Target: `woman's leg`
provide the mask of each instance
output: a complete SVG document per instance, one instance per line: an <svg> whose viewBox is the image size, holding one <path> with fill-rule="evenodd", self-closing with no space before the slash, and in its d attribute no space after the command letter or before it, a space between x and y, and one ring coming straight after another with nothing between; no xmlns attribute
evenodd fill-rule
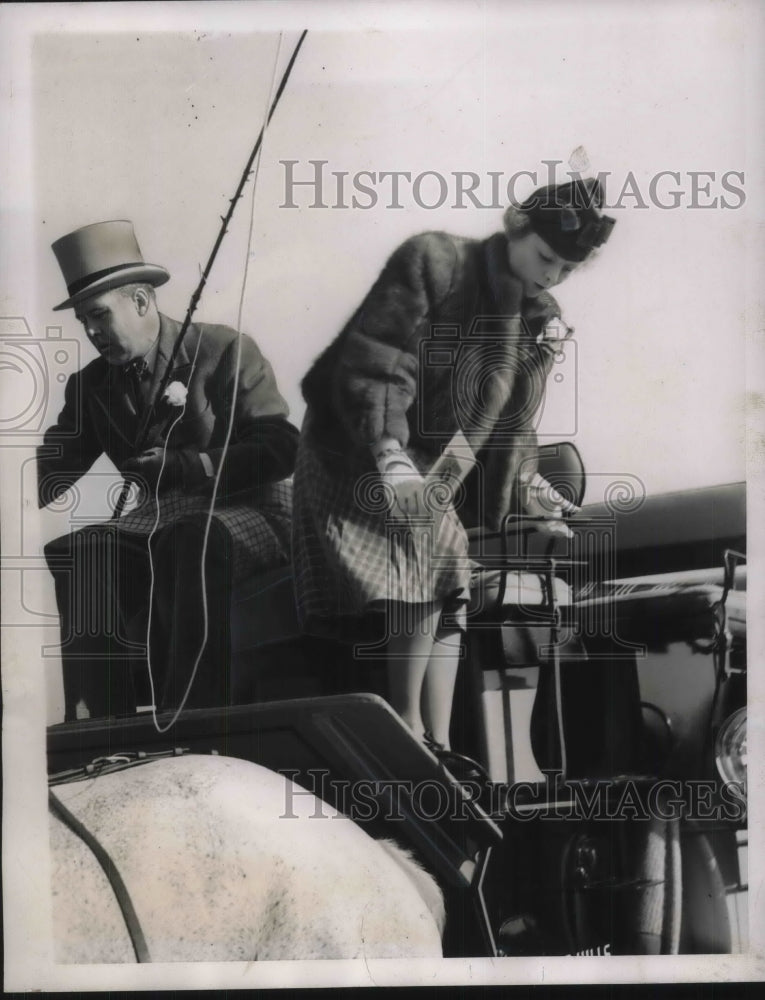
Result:
<svg viewBox="0 0 765 1000"><path fill-rule="evenodd" d="M455 686L459 662L462 634L459 629L445 633L438 631L425 672L422 691L422 712L426 726L436 742L450 750L450 726Z"/></svg>
<svg viewBox="0 0 765 1000"><path fill-rule="evenodd" d="M418 739L422 739L425 730L421 710L423 682L435 644L442 607L440 603L435 603L413 605L393 604L389 610L389 632L386 647L389 701L391 705L412 730Z"/></svg>

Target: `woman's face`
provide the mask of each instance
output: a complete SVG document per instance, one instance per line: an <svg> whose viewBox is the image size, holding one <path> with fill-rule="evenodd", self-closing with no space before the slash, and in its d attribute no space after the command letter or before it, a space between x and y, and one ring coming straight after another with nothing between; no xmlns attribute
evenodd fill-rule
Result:
<svg viewBox="0 0 765 1000"><path fill-rule="evenodd" d="M508 241L508 258L511 271L523 283L525 296L532 298L537 297L541 292L560 284L580 265L576 262L569 261L561 257L550 248L549 244L532 230L522 235L513 235Z"/></svg>

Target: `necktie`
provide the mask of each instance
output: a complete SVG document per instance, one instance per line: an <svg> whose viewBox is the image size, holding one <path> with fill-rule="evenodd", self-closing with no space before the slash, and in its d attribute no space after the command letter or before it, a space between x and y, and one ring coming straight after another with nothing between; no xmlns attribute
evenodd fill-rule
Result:
<svg viewBox="0 0 765 1000"><path fill-rule="evenodd" d="M148 364L143 357L134 359L125 365L125 371L137 380L141 380L148 374L149 368Z"/></svg>
<svg viewBox="0 0 765 1000"><path fill-rule="evenodd" d="M133 400L137 412L141 411L143 407L143 397L141 385L142 381L147 378L149 371L149 367L144 358L136 358L125 365L124 370L128 380L128 383L132 391Z"/></svg>

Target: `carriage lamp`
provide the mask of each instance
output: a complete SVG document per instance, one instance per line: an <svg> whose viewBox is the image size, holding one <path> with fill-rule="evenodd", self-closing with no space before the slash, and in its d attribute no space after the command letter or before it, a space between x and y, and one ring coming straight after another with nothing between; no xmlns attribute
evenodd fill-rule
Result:
<svg viewBox="0 0 765 1000"><path fill-rule="evenodd" d="M726 718L718 732L715 744L715 754L716 764L723 781L740 783L746 792L747 769L746 722L747 713L746 708L742 707Z"/></svg>

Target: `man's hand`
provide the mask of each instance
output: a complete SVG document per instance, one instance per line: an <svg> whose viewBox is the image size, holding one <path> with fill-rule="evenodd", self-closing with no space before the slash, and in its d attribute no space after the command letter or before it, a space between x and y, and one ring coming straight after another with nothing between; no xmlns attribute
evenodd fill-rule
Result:
<svg viewBox="0 0 765 1000"><path fill-rule="evenodd" d="M168 448L166 454L163 447L154 447L124 462L120 470L127 480L147 483L149 489L155 490L159 481L162 491L176 488L190 488L205 480L205 472L197 450L193 448L174 449Z"/></svg>
<svg viewBox="0 0 765 1000"><path fill-rule="evenodd" d="M522 504L524 513L533 517L543 517L549 520L539 521L537 530L545 534L570 538L573 534L563 520L563 514L574 514L579 512L580 508L564 498L553 486L537 472L528 483L522 485Z"/></svg>

